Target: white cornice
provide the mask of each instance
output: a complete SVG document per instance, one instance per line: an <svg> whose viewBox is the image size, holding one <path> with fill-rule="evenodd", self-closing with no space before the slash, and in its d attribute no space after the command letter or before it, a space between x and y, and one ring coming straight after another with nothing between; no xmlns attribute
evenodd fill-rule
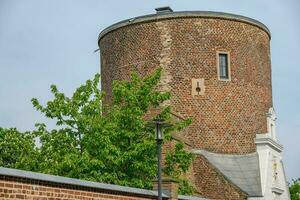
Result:
<svg viewBox="0 0 300 200"><path fill-rule="evenodd" d="M282 194L284 191L284 190L276 186L275 186L273 187L272 188L272 192L274 192L278 194Z"/></svg>
<svg viewBox="0 0 300 200"><path fill-rule="evenodd" d="M283 150L283 146L275 141L275 140L270 137L266 134L257 134L257 136L255 140L255 144L258 146L259 145L266 145L272 148L278 152L282 152Z"/></svg>

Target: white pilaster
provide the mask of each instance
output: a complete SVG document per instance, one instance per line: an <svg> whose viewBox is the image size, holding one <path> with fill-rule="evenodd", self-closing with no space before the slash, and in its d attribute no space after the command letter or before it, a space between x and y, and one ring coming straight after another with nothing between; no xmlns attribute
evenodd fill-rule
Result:
<svg viewBox="0 0 300 200"><path fill-rule="evenodd" d="M259 156L260 174L261 178L261 184L263 196L262 198L257 198L255 199L270 200L289 200L290 198L283 166L282 161L282 157L281 153L283 149L282 145L281 145L275 141L276 137L270 133L268 134L257 134L255 141L257 147L257 151ZM250 198L253 199L255 198Z"/></svg>

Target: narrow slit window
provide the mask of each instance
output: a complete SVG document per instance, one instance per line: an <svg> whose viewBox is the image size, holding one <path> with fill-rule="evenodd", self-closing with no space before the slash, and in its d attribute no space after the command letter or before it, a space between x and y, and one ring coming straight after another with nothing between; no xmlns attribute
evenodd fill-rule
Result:
<svg viewBox="0 0 300 200"><path fill-rule="evenodd" d="M228 59L228 54L222 53L220 53L219 56L219 75L220 79L229 79L229 68L228 64L229 66Z"/></svg>

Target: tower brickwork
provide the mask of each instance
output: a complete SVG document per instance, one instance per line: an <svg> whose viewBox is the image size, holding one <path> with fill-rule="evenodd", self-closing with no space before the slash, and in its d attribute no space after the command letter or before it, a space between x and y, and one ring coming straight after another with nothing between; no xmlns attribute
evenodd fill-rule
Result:
<svg viewBox="0 0 300 200"><path fill-rule="evenodd" d="M187 176L194 184L196 191L196 195L209 199L230 200L265 200L278 199L285 200L290 199L281 155L282 147L277 141L275 127L276 115L272 105L271 67L270 58L270 33L267 27L258 21L245 17L226 13L193 11L189 12L174 12L169 8L160 8L158 13L134 18L117 23L107 28L100 33L98 43L100 49L101 60L102 88L106 93L105 102L112 102L112 84L114 80L129 80L131 72L136 72L143 76L151 74L159 67L163 69L162 75L158 89L164 91L169 91L173 97L165 104L171 105L173 113L184 118L192 118L192 124L179 134L182 141L188 144L188 149L196 155L195 159ZM164 150L173 147L166 145Z"/></svg>
<svg viewBox="0 0 300 200"><path fill-rule="evenodd" d="M107 93L106 100L111 101L112 80L128 79L131 72L135 71L144 76L151 73L158 67L163 67L163 73L161 83L163 89L171 92L172 98L170 102L173 111L184 117L192 117L193 123L182 134L189 139L194 147L217 153L234 154L254 153L256 149L254 141L256 134L267 133L266 113L272 105L271 73L270 58L270 34L267 28L262 24L249 18L229 14L209 12L171 12L167 13L145 16L123 21L105 29L99 36L99 44L101 52L102 89ZM229 77L224 81L218 75L218 56L220 52L225 52L228 56ZM200 94L195 93L193 86L193 80L200 80L201 90Z"/></svg>

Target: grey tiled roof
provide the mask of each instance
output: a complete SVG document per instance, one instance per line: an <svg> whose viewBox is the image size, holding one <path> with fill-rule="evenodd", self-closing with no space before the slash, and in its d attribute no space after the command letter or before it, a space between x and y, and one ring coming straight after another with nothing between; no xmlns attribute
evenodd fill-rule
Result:
<svg viewBox="0 0 300 200"><path fill-rule="evenodd" d="M226 177L234 184L251 197L257 197L262 196L261 186L260 173L258 153L254 153L241 155L223 154L219 154L206 151L202 150L193 150L197 154L201 154Z"/></svg>

